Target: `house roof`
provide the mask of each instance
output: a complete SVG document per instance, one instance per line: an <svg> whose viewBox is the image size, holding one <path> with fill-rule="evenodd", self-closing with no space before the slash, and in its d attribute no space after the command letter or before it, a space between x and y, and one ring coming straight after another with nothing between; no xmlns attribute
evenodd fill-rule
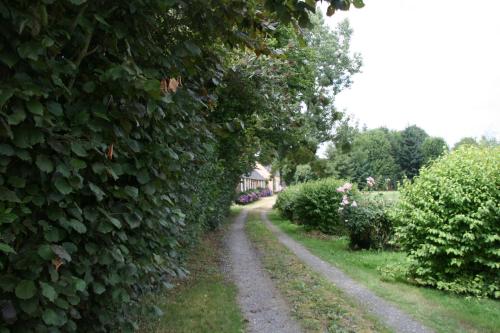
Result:
<svg viewBox="0 0 500 333"><path fill-rule="evenodd" d="M257 180L268 180L263 175L256 170L254 170L256 169L252 170L250 174L246 174L241 177L246 178Z"/></svg>
<svg viewBox="0 0 500 333"><path fill-rule="evenodd" d="M259 163L257 163L255 169L253 170L255 170L261 174L261 175L267 179L270 179L271 177L272 176L270 172L266 167Z"/></svg>

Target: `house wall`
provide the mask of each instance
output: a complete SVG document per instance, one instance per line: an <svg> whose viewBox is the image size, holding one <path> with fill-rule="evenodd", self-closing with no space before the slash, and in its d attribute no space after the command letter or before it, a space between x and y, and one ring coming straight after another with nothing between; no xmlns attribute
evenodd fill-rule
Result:
<svg viewBox="0 0 500 333"><path fill-rule="evenodd" d="M283 187L280 176L276 175L272 175L265 167L258 163L257 164L254 170L258 172L262 177L268 180L254 179L244 176L240 178L240 183L237 188L237 192L242 192L251 189L263 188L267 188L273 192L273 193L282 191Z"/></svg>
<svg viewBox="0 0 500 333"><path fill-rule="evenodd" d="M250 189L265 188L268 186L267 181L248 178L243 176L240 180L240 184L238 188L238 190L242 192Z"/></svg>

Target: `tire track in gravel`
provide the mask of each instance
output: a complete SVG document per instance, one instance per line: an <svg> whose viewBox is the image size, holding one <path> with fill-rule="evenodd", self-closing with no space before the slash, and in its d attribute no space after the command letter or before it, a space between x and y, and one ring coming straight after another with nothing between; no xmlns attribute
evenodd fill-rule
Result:
<svg viewBox="0 0 500 333"><path fill-rule="evenodd" d="M329 281L333 283L347 295L351 297L378 318L389 328L399 333L430 333L434 331L414 319L409 315L390 303L381 298L365 287L348 276L339 269L314 255L303 246L281 231L278 227L271 223L267 215L269 207L262 207L261 214L261 219L266 226L273 232L280 242L290 250L302 261L312 269L322 275Z"/></svg>
<svg viewBox="0 0 500 333"><path fill-rule="evenodd" d="M248 322L247 327L247 331L253 333L297 333L301 332L300 326L291 318L288 306L281 296L267 273L262 266L256 251L252 246L245 233L244 227L248 212L245 208L238 216L229 231L225 239L228 259L228 269L233 280L237 286L238 290L238 302L245 318Z"/></svg>

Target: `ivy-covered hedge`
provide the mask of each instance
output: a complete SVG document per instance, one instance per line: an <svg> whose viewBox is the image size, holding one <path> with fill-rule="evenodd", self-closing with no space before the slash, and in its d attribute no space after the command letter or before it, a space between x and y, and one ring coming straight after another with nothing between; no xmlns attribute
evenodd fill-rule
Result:
<svg viewBox="0 0 500 333"><path fill-rule="evenodd" d="M408 252L411 261L410 274L420 284L460 293L466 293L478 295L488 295L496 298L500 297L500 218L500 148L461 147L422 169L413 183L406 182L401 190L401 201L393 214L398 226L396 230L396 239L402 249Z"/></svg>

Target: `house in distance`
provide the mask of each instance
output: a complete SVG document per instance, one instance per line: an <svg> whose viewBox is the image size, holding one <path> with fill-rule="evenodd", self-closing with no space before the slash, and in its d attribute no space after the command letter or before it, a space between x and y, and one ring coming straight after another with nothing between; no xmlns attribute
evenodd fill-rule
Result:
<svg viewBox="0 0 500 333"><path fill-rule="evenodd" d="M250 172L241 176L240 181L237 191L242 192L252 189L263 189L267 188L274 193L280 192L284 187L279 172L272 173L270 166L264 166L258 162L254 169Z"/></svg>

